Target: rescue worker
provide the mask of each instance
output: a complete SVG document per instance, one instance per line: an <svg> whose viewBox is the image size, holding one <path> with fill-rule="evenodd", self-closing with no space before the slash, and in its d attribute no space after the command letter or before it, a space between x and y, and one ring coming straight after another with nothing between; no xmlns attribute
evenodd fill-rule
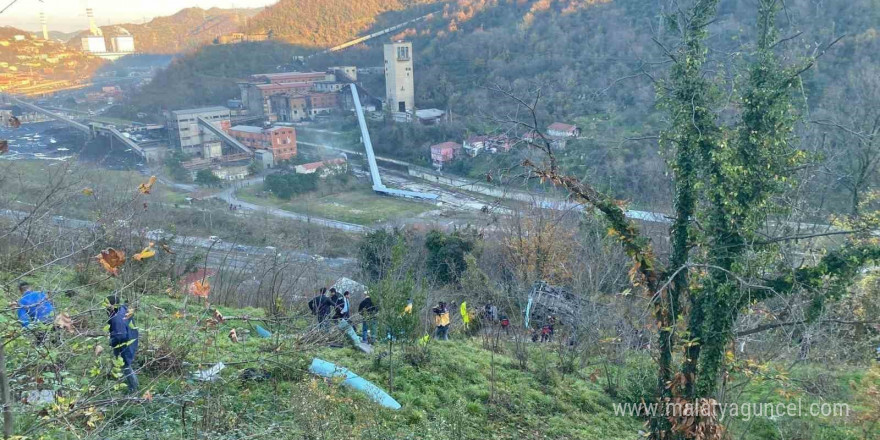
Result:
<svg viewBox="0 0 880 440"><path fill-rule="evenodd" d="M448 331L450 323L450 315L445 302L441 301L438 306L432 309L435 315L435 321L436 329L435 338L442 340L448 340Z"/></svg>
<svg viewBox="0 0 880 440"><path fill-rule="evenodd" d="M374 304L368 292L365 291L364 298L360 303L358 307L358 313L363 317L361 338L364 343L370 342L371 338L375 337L377 329L377 324L378 306Z"/></svg>
<svg viewBox="0 0 880 440"><path fill-rule="evenodd" d="M138 331L133 325L133 311L126 305L120 305L118 296L112 295L107 297L107 304L110 344L113 349L114 356L121 358L123 362L122 373L130 394L137 392L139 385L134 369L134 360L138 345Z"/></svg>
<svg viewBox="0 0 880 440"><path fill-rule="evenodd" d="M316 315L318 324L321 325L330 313L333 306L332 301L327 296L327 289L323 287L319 290L319 295L312 299L309 303L309 307L313 315Z"/></svg>

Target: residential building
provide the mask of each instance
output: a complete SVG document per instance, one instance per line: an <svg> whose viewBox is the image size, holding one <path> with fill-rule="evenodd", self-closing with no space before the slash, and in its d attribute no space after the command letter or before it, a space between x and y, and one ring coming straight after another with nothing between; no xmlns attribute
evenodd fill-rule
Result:
<svg viewBox="0 0 880 440"><path fill-rule="evenodd" d="M346 171L346 160L343 158L338 158L329 160L298 165L294 168L297 174L312 174L318 172L321 178L334 174Z"/></svg>
<svg viewBox="0 0 880 440"><path fill-rule="evenodd" d="M488 136L485 143L485 147L492 153L496 153L500 151L505 152L509 151L513 147L514 141L505 135L498 135L496 136Z"/></svg>
<svg viewBox="0 0 880 440"><path fill-rule="evenodd" d="M202 144L221 141L218 137L203 127L199 125L197 119L202 118L223 130L228 130L230 126L230 112L228 108L217 106L173 111L169 113L166 123L170 141L173 146L181 149L184 153L200 157L203 155Z"/></svg>
<svg viewBox="0 0 880 440"><path fill-rule="evenodd" d="M549 132L542 137L538 132L533 130L522 134L522 140L535 145L544 146L545 139L549 143L551 148L556 149L564 149L567 145L567 140L571 138L571 135L559 136L550 135ZM560 131L555 130L553 131L559 133Z"/></svg>
<svg viewBox="0 0 880 440"><path fill-rule="evenodd" d="M462 148L460 144L451 141L431 146L431 154L432 162L435 166L440 167L445 163L450 162L460 155Z"/></svg>
<svg viewBox="0 0 880 440"><path fill-rule="evenodd" d="M384 55L386 87L386 109L392 112L411 113L415 111L414 96L414 81L412 43L399 41L394 43L384 45Z"/></svg>
<svg viewBox="0 0 880 440"><path fill-rule="evenodd" d="M547 134L554 137L565 138L577 138L580 134L580 129L576 126L559 122L555 122L547 127Z"/></svg>
<svg viewBox="0 0 880 440"><path fill-rule="evenodd" d="M470 136L465 140L463 144L463 148L467 154L474 158L476 156L486 148L486 145L489 138L486 136Z"/></svg>
<svg viewBox="0 0 880 440"><path fill-rule="evenodd" d="M250 126L234 126L229 129L228 133L244 145L255 150L267 150L271 152L273 160L273 164L295 157L297 152L296 137L295 128L278 126L274 127L265 128Z"/></svg>

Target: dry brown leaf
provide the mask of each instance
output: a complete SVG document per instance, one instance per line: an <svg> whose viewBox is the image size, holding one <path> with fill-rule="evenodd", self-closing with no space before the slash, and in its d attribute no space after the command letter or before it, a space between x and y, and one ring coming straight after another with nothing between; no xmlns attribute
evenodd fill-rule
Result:
<svg viewBox="0 0 880 440"><path fill-rule="evenodd" d="M142 398L148 402L152 402L153 398L153 394L152 394L151 390L148 389L143 395Z"/></svg>
<svg viewBox="0 0 880 440"><path fill-rule="evenodd" d="M215 308L214 313L214 318L215 318L217 322L222 323L226 320L225 319L223 315L217 310Z"/></svg>
<svg viewBox="0 0 880 440"><path fill-rule="evenodd" d="M94 190L90 188L87 187L81 190L82 194L86 196L91 196L94 194Z"/></svg>
<svg viewBox="0 0 880 440"><path fill-rule="evenodd" d="M94 354L96 357L100 355L104 350L103 346L99 345L97 345L94 350Z"/></svg>
<svg viewBox="0 0 880 440"><path fill-rule="evenodd" d="M235 329L234 328L230 330L229 335L230 340L234 343L238 343L239 341L237 334Z"/></svg>
<svg viewBox="0 0 880 440"><path fill-rule="evenodd" d="M174 253L170 247L166 244L162 243L161 245L160 243L161 248L167 253L170 254L174 254Z"/></svg>
<svg viewBox="0 0 880 440"><path fill-rule="evenodd" d="M191 284L190 291L193 295L197 297L206 298L209 296L211 288L210 283L206 280L200 280L202 281L197 281Z"/></svg>
<svg viewBox="0 0 880 440"><path fill-rule="evenodd" d="M100 252L102 253L95 257L98 261L107 272L114 276L118 275L118 269L126 260L124 252L112 248L108 248Z"/></svg>

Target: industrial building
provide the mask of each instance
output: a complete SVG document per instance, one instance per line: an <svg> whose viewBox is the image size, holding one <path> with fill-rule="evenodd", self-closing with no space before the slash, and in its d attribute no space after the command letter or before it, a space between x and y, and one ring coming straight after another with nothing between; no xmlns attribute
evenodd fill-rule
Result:
<svg viewBox="0 0 880 440"><path fill-rule="evenodd" d="M89 23L89 35L81 39L81 42L83 51L90 53L102 53L107 52L106 45L103 34L100 28L96 25L92 9L87 7L86 13Z"/></svg>
<svg viewBox="0 0 880 440"><path fill-rule="evenodd" d="M129 34L115 36L111 40L111 45L114 52L121 53L130 53L135 52L135 48L134 37Z"/></svg>
<svg viewBox="0 0 880 440"><path fill-rule="evenodd" d="M274 165L282 161L289 160L296 156L297 151L296 140L296 133L294 127L284 127L280 126L265 128L239 125L229 128L229 134L244 145L255 150L266 150L271 151Z"/></svg>
<svg viewBox="0 0 880 440"><path fill-rule="evenodd" d="M292 93L288 93L279 95L275 95L270 98L270 104L272 108L272 118L278 122L296 122L311 118L317 115L329 113L335 109L339 108L340 103L339 94L331 92L313 92L304 94Z"/></svg>
<svg viewBox="0 0 880 440"><path fill-rule="evenodd" d="M284 72L253 75L248 81L238 83L241 93L241 101L250 116L264 116L268 122L295 122L310 118L315 115L328 112L339 107L340 103L339 94L343 87L357 76L356 67L333 67L327 72Z"/></svg>
<svg viewBox="0 0 880 440"><path fill-rule="evenodd" d="M215 134L198 123L198 118L204 119L221 130L228 130L230 126L230 112L228 108L216 106L210 107L180 110L173 111L168 114L166 124L171 145L180 149L186 154L199 157L205 157L203 145L220 142L220 138Z"/></svg>
<svg viewBox="0 0 880 440"><path fill-rule="evenodd" d="M106 47L105 40L103 36L86 36L81 39L82 47L83 51L94 54L107 52Z"/></svg>
<svg viewBox="0 0 880 440"><path fill-rule="evenodd" d="M386 84L386 107L388 111L403 113L413 113L415 109L414 98L414 80L412 52L412 43L408 42L399 41L384 45L384 65Z"/></svg>
<svg viewBox="0 0 880 440"><path fill-rule="evenodd" d="M118 35L113 36L110 40L111 51L107 51L107 44L103 32L96 24L92 8L87 8L86 12L89 22L89 34L81 39L82 50L87 53L109 60L115 60L124 56L135 53L135 43L134 38L129 31L121 27L116 27ZM48 36L44 23L44 39ZM46 19L41 14L41 21Z"/></svg>

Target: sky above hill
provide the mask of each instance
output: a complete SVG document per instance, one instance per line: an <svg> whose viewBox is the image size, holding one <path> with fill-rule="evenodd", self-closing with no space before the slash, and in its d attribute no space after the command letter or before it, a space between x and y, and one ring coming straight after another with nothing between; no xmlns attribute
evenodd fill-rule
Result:
<svg viewBox="0 0 880 440"><path fill-rule="evenodd" d="M96 21L99 26L127 22L141 23L157 16L170 15L186 7L200 7L206 9L211 7L232 8L244 8L263 7L274 3L278 0L102 0L22 0L18 0L0 16L0 26L10 26L36 32L40 27L39 14L41 10L45 12L50 30L69 32L89 28L85 13L86 5L94 10ZM4 7L14 0L0 0L0 8Z"/></svg>

